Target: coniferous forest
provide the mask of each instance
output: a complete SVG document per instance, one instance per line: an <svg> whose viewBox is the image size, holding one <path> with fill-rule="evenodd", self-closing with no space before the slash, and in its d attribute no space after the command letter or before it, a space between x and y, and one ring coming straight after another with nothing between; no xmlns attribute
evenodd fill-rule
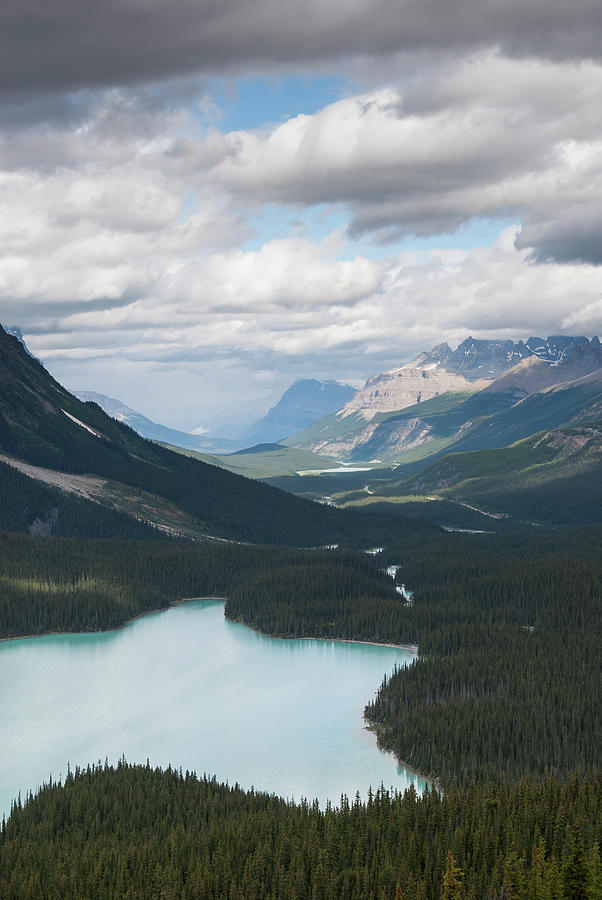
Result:
<svg viewBox="0 0 602 900"><path fill-rule="evenodd" d="M382 746L430 778L431 787L420 798L411 790L401 797L378 790L367 799L342 798L336 808L292 803L182 772L126 764L92 766L18 800L0 828L0 898L14 900L69 898L245 898L376 898L382 900L595 900L602 898L600 755L601 526L573 516L562 525L534 527L505 520L493 533L447 533L432 522L376 509L361 513L318 505L169 452L106 417L97 406L77 402L0 331L6 346L0 450L32 464L116 481L122 497L146 497L177 506L194 526L194 541L152 527L125 505L116 508L36 482L0 463L0 543L0 638L118 628L134 617L192 596L223 596L226 616L277 637L341 638L418 646L418 661L386 678L365 713Z"/></svg>
<svg viewBox="0 0 602 900"><path fill-rule="evenodd" d="M0 3L0 823L0 900L602 900L602 0L104 0L6 0Z"/></svg>
<svg viewBox="0 0 602 900"><path fill-rule="evenodd" d="M34 797L17 806L0 834L0 896L5 900L32 900L36 898L114 898L184 900L314 900L400 900L479 898L527 900L599 900L602 883L599 849L602 791L599 777L523 779L515 784L484 784L427 791L419 798L412 788L402 796L377 790L366 802L343 798L339 806L321 811L316 804L291 804L273 796L218 784L213 780L173 770L162 771L123 762L114 767L100 765L68 775L63 786L48 784Z"/></svg>
<svg viewBox="0 0 602 900"><path fill-rule="evenodd" d="M600 793L600 529L505 531L497 536L450 534L433 529L392 534L379 555L343 550L306 550L241 544L48 539L5 533L0 538L1 636L115 628L130 618L183 597L227 595L226 615L274 635L336 637L418 644L419 660L387 678L366 713L382 744L436 782L423 798L377 793L366 805L353 797L326 811L224 786L177 771L160 772L125 764L72 774L64 785L48 785L36 797L22 798L3 829L0 844L0 897L234 897L517 898L599 898L601 881L599 851L602 824ZM404 602L384 568L399 564L396 580L413 590L412 603Z"/></svg>

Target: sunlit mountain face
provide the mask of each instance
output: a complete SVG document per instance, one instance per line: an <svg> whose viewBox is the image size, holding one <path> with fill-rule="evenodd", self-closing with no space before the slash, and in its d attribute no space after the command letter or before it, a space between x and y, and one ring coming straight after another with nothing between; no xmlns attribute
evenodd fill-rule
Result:
<svg viewBox="0 0 602 900"><path fill-rule="evenodd" d="M602 897L600 852L600 731L602 480L602 151L602 6L599 0L344 0L169 0L104 0L102 4L3 0L0 11L0 365L0 898L184 897L451 900Z"/></svg>

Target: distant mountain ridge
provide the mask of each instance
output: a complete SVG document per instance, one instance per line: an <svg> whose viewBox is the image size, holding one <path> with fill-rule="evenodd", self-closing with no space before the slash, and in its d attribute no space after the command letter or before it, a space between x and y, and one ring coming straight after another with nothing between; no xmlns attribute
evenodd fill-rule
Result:
<svg viewBox="0 0 602 900"><path fill-rule="evenodd" d="M111 417L130 426L140 435L151 440L169 444L186 449L209 453L226 453L233 452L240 448L240 442L220 438L207 435L198 435L180 431L154 422L119 400L93 391L73 391L74 396L83 401L96 403Z"/></svg>
<svg viewBox="0 0 602 900"><path fill-rule="evenodd" d="M589 406L598 402L602 380L602 346L597 337L552 337L545 339L533 337L526 341L479 341L469 338L452 351L448 344L441 344L403 366L373 377L335 414L314 423L310 428L286 440L287 444L339 459L353 461L416 460L452 449L472 450L504 445L524 437L536 430L565 424L578 416L587 417ZM529 416L540 422L539 427L531 423ZM544 396L556 387L560 393ZM529 402L541 394L541 401Z"/></svg>
<svg viewBox="0 0 602 900"><path fill-rule="evenodd" d="M302 379L293 383L284 393L277 403L245 433L244 439L251 444L268 443L276 443L288 436L306 428L319 419L337 410L355 394L355 389L350 386L333 381L321 381L314 379Z"/></svg>
<svg viewBox="0 0 602 900"><path fill-rule="evenodd" d="M371 377L340 410L339 415L343 417L357 412L368 420L380 413L403 409L449 391L464 391L482 388L527 359L539 359L546 365L560 365L570 354L583 347L600 350L599 339L593 338L591 344L587 338L554 336L546 338L532 337L525 341L477 340L470 336L453 351L447 343L439 344L427 352L423 352L406 364Z"/></svg>
<svg viewBox="0 0 602 900"><path fill-rule="evenodd" d="M27 355L20 341L0 328L0 520L2 529L24 531L38 519L54 535L68 513L70 531L58 531L65 536L146 537L149 531L171 536L312 547L345 540L373 543L379 528L389 529L388 522L372 521L307 501L166 448L141 437L133 429L107 415L97 404L82 402L62 386L34 359ZM103 528L94 532L94 523L103 519Z"/></svg>
<svg viewBox="0 0 602 900"><path fill-rule="evenodd" d="M27 354L32 358L41 363L41 362L30 350L25 341L23 334L21 330L18 326L11 326L4 329L6 333L10 336L16 337L18 341L22 344Z"/></svg>

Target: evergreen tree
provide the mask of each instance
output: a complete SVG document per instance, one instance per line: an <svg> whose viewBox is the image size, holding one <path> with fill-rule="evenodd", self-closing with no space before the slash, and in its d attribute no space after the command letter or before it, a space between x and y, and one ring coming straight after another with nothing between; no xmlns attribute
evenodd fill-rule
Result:
<svg viewBox="0 0 602 900"><path fill-rule="evenodd" d="M588 900L588 869L583 842L579 829L575 828L569 856L565 865L563 874L564 878L564 896L565 900Z"/></svg>
<svg viewBox="0 0 602 900"><path fill-rule="evenodd" d="M599 842L595 841L589 854L588 879L588 900L600 900L602 897L602 868L600 856Z"/></svg>
<svg viewBox="0 0 602 900"><path fill-rule="evenodd" d="M457 866L451 850L448 850L446 861L446 866L443 878L441 900L461 900L461 890L462 870Z"/></svg>

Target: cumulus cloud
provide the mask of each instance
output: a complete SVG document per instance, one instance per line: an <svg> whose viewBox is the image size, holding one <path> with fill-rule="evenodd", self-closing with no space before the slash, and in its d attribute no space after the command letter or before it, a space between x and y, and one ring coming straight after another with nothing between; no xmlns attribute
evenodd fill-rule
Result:
<svg viewBox="0 0 602 900"><path fill-rule="evenodd" d="M189 165L243 198L291 204L347 204L351 214L349 230L353 236L370 233L382 240L450 232L474 218L515 217L523 221L518 247L532 247L534 260L602 262L602 244L593 237L602 229L602 209L596 199L602 194L602 141L599 128L599 99L602 94L602 65L510 60L490 53L452 64L405 88L390 87L341 100L312 115L299 115L264 132L216 133L202 143L179 148Z"/></svg>
<svg viewBox="0 0 602 900"><path fill-rule="evenodd" d="M600 236L602 225L602 212L600 204L602 193L602 137L591 136L590 140L568 140L560 146L558 154L561 164L548 174L548 189L537 197L537 202L531 204L523 226L517 238L517 247L522 248L532 248L531 258L538 262L546 262L553 260L560 262L578 261L602 264L602 242Z"/></svg>
<svg viewBox="0 0 602 900"><path fill-rule="evenodd" d="M21 317L32 349L58 374L67 373L73 387L75 362L80 386L95 388L89 373L103 371L109 387L115 376L114 367L139 367L145 374L145 388L140 387L145 413L161 419L165 377L186 398L203 375L203 415L219 417L226 406L224 372L232 379L231 416L239 412L240 396L264 398L270 381L281 391L293 378L306 374L354 381L407 360L414 353L442 340L461 341L469 332L476 337L527 337L531 334L579 330L591 334L602 329L602 269L589 266L529 265L526 252L515 249L515 227L507 229L493 247L456 251L399 254L379 262L362 258L342 262L336 258L337 237L318 244L297 239L272 242L258 251L223 250L184 260L174 279L147 270L140 250L138 281L143 284L143 297L89 303L55 311L54 328L48 329L48 305L43 301L25 308ZM185 415L185 399L171 399L176 408L182 402L180 425L195 424ZM255 372L272 373L257 382ZM124 399L141 402L131 393Z"/></svg>
<svg viewBox="0 0 602 900"><path fill-rule="evenodd" d="M174 0L169 4L140 0L108 0L95 6L67 0L56 0L51 4L41 4L35 0L4 0L0 10L0 33L7 36L0 62L0 82L5 92L67 92L89 87L133 84L192 72L234 70L251 65L261 68L333 60L348 56L376 57L403 52L461 50L496 45L509 55L580 59L599 57L602 10L598 0L518 0L448 0L330 0L307 0L303 5L293 0L255 0Z"/></svg>
<svg viewBox="0 0 602 900"><path fill-rule="evenodd" d="M439 341L548 332L602 330L602 212L602 139L599 128L602 75L599 40L602 10L597 0L578 0L570 7L558 0L449 0L363 0L299 3L176 0L168 6L144 0L109 0L95 11L69 0L46 4L7 0L0 9L3 49L0 59L0 315L5 324L21 324L32 347L69 386L112 392L159 420L168 404L177 409L170 424L189 426L208 424L185 416L192 390L217 414L228 402L228 378L238 384L249 407L295 378L308 375L358 381ZM351 56L384 77L377 85L319 110L255 131L221 131L220 112L202 80L207 73L345 69ZM494 246L463 251L397 252L391 242L405 237L442 234L479 218L517 222ZM321 240L304 226L290 227L290 214L320 206L348 223ZM276 239L257 232L257 216L268 203L286 209L286 225ZM381 241L379 255L348 250L349 236L361 247ZM137 387L123 397L117 378Z"/></svg>

